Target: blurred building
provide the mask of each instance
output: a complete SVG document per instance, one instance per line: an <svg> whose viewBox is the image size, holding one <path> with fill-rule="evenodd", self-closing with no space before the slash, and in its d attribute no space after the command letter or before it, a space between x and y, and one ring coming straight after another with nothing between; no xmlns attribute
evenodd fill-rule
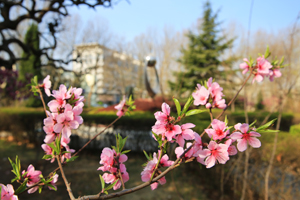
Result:
<svg viewBox="0 0 300 200"><path fill-rule="evenodd" d="M84 94L88 105L95 106L101 105L105 106L119 102L122 98L123 93L129 94L134 92L144 91L143 86L139 85L140 74L143 64L132 56L125 53L112 50L96 43L90 43L88 44L82 44L75 46L72 57L77 59L78 62L73 62L73 71L78 74L81 74L81 86L84 90Z"/></svg>

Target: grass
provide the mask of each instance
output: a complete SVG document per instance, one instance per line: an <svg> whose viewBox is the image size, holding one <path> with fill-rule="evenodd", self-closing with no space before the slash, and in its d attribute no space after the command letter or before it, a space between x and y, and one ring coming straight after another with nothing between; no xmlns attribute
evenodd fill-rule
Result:
<svg viewBox="0 0 300 200"><path fill-rule="evenodd" d="M139 191L121 197L121 199L128 200L177 199L189 199L193 200L200 199L207 199L203 192L202 193L203 188L200 183L201 179L197 177L195 173L185 169L186 165L183 165L166 175L167 182L165 185L161 185L155 190L153 192L149 186ZM96 194L101 190L101 186L99 178L101 171L97 171L97 169L100 165L100 151L98 152L83 152L83 154L72 163L64 167L65 172L72 189L75 197L86 195ZM0 179L0 183L8 184L14 175L10 172L11 168L7 156L14 159L17 154L21 160L22 170L27 168L28 164L33 164L37 170L41 170L45 176L54 169L55 169L57 165L40 159L43 155L42 149L34 149L25 144L18 145L17 143L0 140L0 152L1 166L0 171L1 175ZM126 188L130 188L142 183L140 176L140 174L143 168L141 165L147 161L143 154L129 153L127 162L125 163L130 177L130 180L125 184ZM62 200L69 199L65 186L61 177L60 176L57 184L58 190L57 192L51 191L44 187L42 194L35 193L31 194L24 193L19 196L19 200L27 200L25 199L36 200L40 199L47 200ZM13 184L16 189L19 184Z"/></svg>

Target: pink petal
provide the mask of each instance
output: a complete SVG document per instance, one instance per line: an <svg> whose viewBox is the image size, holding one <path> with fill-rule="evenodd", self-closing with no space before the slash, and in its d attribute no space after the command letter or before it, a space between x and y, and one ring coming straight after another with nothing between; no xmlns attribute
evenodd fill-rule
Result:
<svg viewBox="0 0 300 200"><path fill-rule="evenodd" d="M237 147L240 152L242 152L246 150L247 148L247 140L245 139L240 139L240 141L238 141Z"/></svg>
<svg viewBox="0 0 300 200"><path fill-rule="evenodd" d="M211 155L211 156L208 157L205 162L206 166L206 168L210 168L214 166L216 161L215 157Z"/></svg>
<svg viewBox="0 0 300 200"><path fill-rule="evenodd" d="M262 145L261 144L260 140L254 137L250 137L248 140L250 146L252 146L254 148L258 148Z"/></svg>

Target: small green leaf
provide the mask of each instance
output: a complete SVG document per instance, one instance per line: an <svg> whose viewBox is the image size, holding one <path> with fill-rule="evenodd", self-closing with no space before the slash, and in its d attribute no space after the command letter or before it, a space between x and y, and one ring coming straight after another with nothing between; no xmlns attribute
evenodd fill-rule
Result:
<svg viewBox="0 0 300 200"><path fill-rule="evenodd" d="M15 194L19 194L26 190L27 186L26 185L28 180L27 177L24 181L18 188L15 192Z"/></svg>
<svg viewBox="0 0 300 200"><path fill-rule="evenodd" d="M249 127L255 126L253 125L255 124L257 120L256 120L250 124Z"/></svg>
<svg viewBox="0 0 300 200"><path fill-rule="evenodd" d="M101 183L101 185L102 189L101 187L102 191L105 187L105 183L103 178L100 174L99 176Z"/></svg>
<svg viewBox="0 0 300 200"><path fill-rule="evenodd" d="M119 179L117 179L114 183L110 185L106 188L105 187L105 191L107 191L114 187L115 184L116 186L116 182L117 183Z"/></svg>
<svg viewBox="0 0 300 200"><path fill-rule="evenodd" d="M49 184L45 185L51 188L55 191L57 191L57 190L53 185Z"/></svg>
<svg viewBox="0 0 300 200"><path fill-rule="evenodd" d="M281 59L279 66L280 65L281 66L283 64L284 60L284 55Z"/></svg>
<svg viewBox="0 0 300 200"><path fill-rule="evenodd" d="M16 177L12 179L11 182L12 183L17 180L18 180L18 177Z"/></svg>
<svg viewBox="0 0 300 200"><path fill-rule="evenodd" d="M47 159L53 158L53 155L44 155L42 159L48 160Z"/></svg>
<svg viewBox="0 0 300 200"><path fill-rule="evenodd" d="M227 126L228 123L228 119L226 114L225 116L225 120L224 121Z"/></svg>
<svg viewBox="0 0 300 200"><path fill-rule="evenodd" d="M186 114L186 116L189 116L199 114L205 112L206 112L206 110L194 109L193 110L189 110Z"/></svg>
<svg viewBox="0 0 300 200"><path fill-rule="evenodd" d="M71 157L71 158L66 160L67 163L70 162L74 161L78 156L75 156Z"/></svg>
<svg viewBox="0 0 300 200"><path fill-rule="evenodd" d="M267 132L271 133L275 133L280 131L278 130L264 129L266 130L260 130L260 132L266 132L267 134Z"/></svg>
<svg viewBox="0 0 300 200"><path fill-rule="evenodd" d="M184 106L184 107L180 115L182 115L186 113L188 109L191 105L193 102L193 98L194 97L190 96L185 105Z"/></svg>
<svg viewBox="0 0 300 200"><path fill-rule="evenodd" d="M125 154L131 151L132 150L126 150L121 152L123 153L121 154Z"/></svg>
<svg viewBox="0 0 300 200"><path fill-rule="evenodd" d="M144 149L143 152L147 159L148 160L150 161L151 160L146 151Z"/></svg>
<svg viewBox="0 0 300 200"><path fill-rule="evenodd" d="M176 98L173 98L173 100L175 104L177 111L178 116L180 116L181 110L181 106L179 102Z"/></svg>
<svg viewBox="0 0 300 200"><path fill-rule="evenodd" d="M269 57L271 55L269 51L269 47L268 45L266 51L264 55L265 59Z"/></svg>
<svg viewBox="0 0 300 200"><path fill-rule="evenodd" d="M272 125L277 119L278 118L276 118L272 120L263 125L256 129L256 131L260 131L265 129Z"/></svg>
<svg viewBox="0 0 300 200"><path fill-rule="evenodd" d="M42 188L43 187L39 186L39 195L42 191Z"/></svg>

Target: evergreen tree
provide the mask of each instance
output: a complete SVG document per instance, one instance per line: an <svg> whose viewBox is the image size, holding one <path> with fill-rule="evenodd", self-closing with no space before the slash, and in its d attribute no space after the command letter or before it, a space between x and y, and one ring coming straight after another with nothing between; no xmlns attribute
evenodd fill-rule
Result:
<svg viewBox="0 0 300 200"><path fill-rule="evenodd" d="M33 51L39 50L39 45L40 41L39 40L38 29L38 25L33 23L32 23L28 29L25 35L24 42L25 44L30 46L30 52L28 53L23 51L22 58L26 58L20 62L19 69L19 79L23 81L27 81L27 76L30 75L34 76L37 75L39 80L43 79L42 78L41 71L40 67L41 63L40 57L37 57L35 54L31 53ZM29 82L30 84L30 79Z"/></svg>
<svg viewBox="0 0 300 200"><path fill-rule="evenodd" d="M25 34L24 43L30 47L30 51L28 52L23 51L22 58L26 59L21 61L19 67L19 80L25 83L26 84L30 84L30 81L33 76L37 76L39 81L43 79L41 72L41 62L40 57L37 56L31 52L39 50L39 42L38 25L33 23L32 23ZM31 95L27 100L26 106L31 107L38 107L42 106L42 102L37 98L35 96Z"/></svg>
<svg viewBox="0 0 300 200"><path fill-rule="evenodd" d="M204 12L202 20L202 24L198 28L199 34L195 34L190 31L187 35L189 39L189 43L186 49L181 49L182 56L178 61L183 65L185 69L183 72L179 72L175 73L176 78L177 76L177 81L173 83L170 83L171 88L182 94L183 92L195 90L196 84L206 80L211 77L216 78L220 78L221 74L219 67L224 61L220 61L222 53L227 49L230 48L233 42L233 39L226 41L224 36L219 36L219 31L217 28L219 24L216 21L217 17L217 13L213 14L211 6L209 2L206 2L204 6Z"/></svg>

